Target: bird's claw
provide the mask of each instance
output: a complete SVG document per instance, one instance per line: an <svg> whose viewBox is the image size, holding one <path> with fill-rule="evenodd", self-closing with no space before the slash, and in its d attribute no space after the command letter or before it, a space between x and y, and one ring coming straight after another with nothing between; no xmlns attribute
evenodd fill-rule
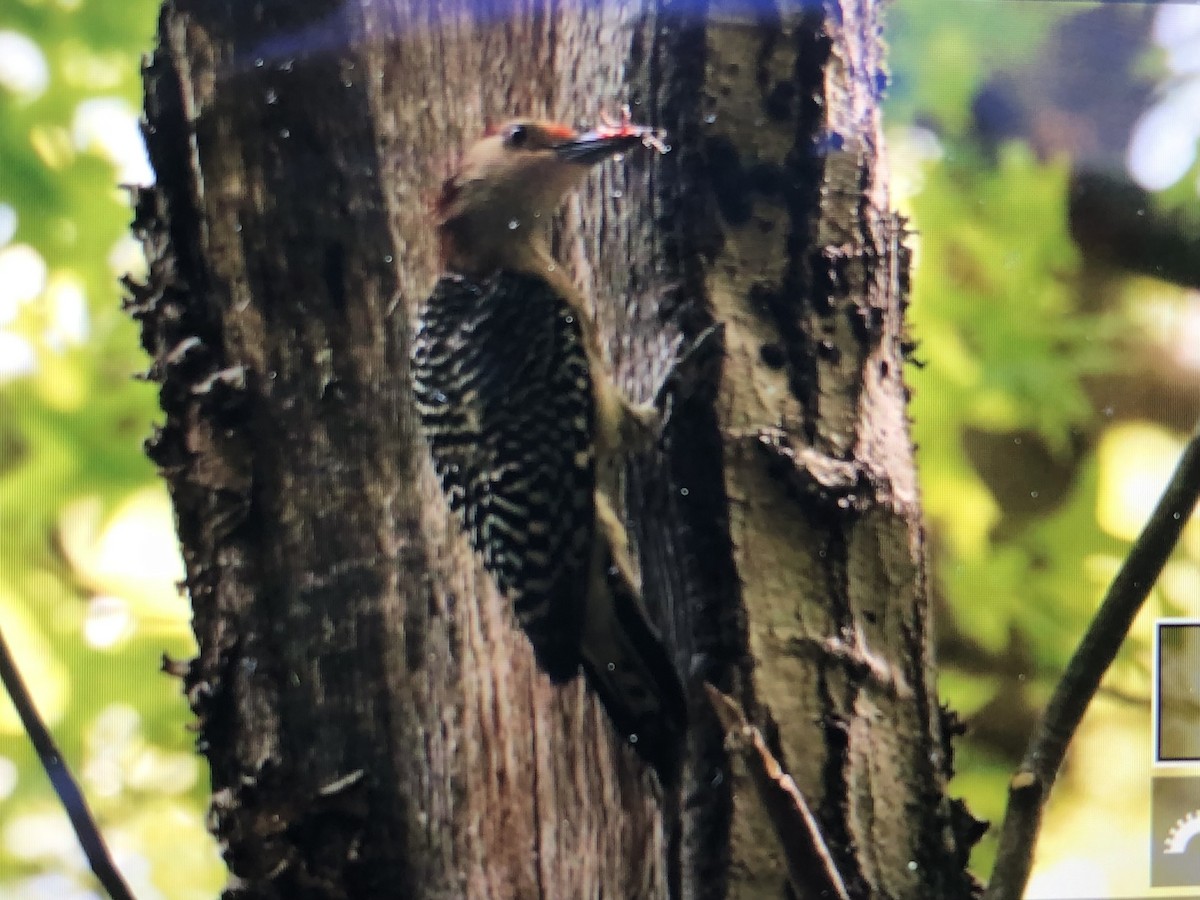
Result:
<svg viewBox="0 0 1200 900"><path fill-rule="evenodd" d="M676 406L690 399L703 384L711 383L715 367L724 355L724 323L715 323L699 334L676 359L656 394L653 405L661 412L660 436L664 434L673 416Z"/></svg>

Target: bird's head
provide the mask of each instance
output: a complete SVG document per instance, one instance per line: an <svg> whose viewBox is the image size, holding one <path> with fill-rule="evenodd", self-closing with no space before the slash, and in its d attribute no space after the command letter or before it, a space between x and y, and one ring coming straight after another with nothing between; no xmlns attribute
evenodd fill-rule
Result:
<svg viewBox="0 0 1200 900"><path fill-rule="evenodd" d="M537 240L568 191L577 186L591 166L643 142L647 128L603 128L583 134L565 125L539 120L513 120L489 132L467 150L453 175L447 179L433 208L446 262L454 269L481 269L509 261L510 252Z"/></svg>

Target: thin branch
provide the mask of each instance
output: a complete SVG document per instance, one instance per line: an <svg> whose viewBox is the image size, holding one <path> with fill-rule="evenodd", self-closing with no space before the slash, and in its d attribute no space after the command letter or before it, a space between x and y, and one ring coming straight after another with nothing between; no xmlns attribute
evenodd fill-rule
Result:
<svg viewBox="0 0 1200 900"><path fill-rule="evenodd" d="M77 784L66 765L48 729L42 720L21 677L7 643L0 631L0 677L55 791L64 807L93 873L112 900L134 900L134 896L113 862L95 821Z"/></svg>
<svg viewBox="0 0 1200 900"><path fill-rule="evenodd" d="M833 898L837 900L849 900L847 889L821 834L819 826L793 779L782 768L767 746L759 730L749 723L740 704L706 682L706 692L728 739L740 750L783 851L792 888L798 898Z"/></svg>
<svg viewBox="0 0 1200 900"><path fill-rule="evenodd" d="M1022 763L1010 782L1008 806L1000 834L998 855L984 900L1021 900L1027 882L1045 803L1065 755L1068 745L1143 604L1175 546L1200 497L1200 428L1198 424L1164 493L1121 568L1064 673L1032 737Z"/></svg>

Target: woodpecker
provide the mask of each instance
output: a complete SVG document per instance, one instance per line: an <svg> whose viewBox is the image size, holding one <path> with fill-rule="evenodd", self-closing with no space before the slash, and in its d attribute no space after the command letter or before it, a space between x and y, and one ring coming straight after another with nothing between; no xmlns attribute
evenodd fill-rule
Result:
<svg viewBox="0 0 1200 900"><path fill-rule="evenodd" d="M617 515L621 471L628 452L654 438L662 420L658 408L631 403L610 378L586 304L549 250L549 218L594 165L641 143L661 147L651 131L625 120L584 133L552 122L516 119L490 132L468 149L433 207L444 272L420 311L413 349L414 388L421 425L448 502L529 639L540 666L554 683L564 684L583 670L618 732L656 772L664 785L675 781L687 722L687 701L671 657L646 615L630 562L626 532Z"/></svg>

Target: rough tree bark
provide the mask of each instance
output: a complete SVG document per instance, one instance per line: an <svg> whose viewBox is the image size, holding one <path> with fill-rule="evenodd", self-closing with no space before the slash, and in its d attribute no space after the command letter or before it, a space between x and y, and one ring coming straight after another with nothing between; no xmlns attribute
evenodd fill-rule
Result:
<svg viewBox="0 0 1200 900"><path fill-rule="evenodd" d="M887 205L878 104L884 78L875 3L865 0L805 4L444 0L168 0L146 76L147 140L159 183L139 196L137 223L152 261L149 284L131 289L167 418L150 445L174 496L200 650L185 679L212 771L214 824L235 877L229 896L263 898L748 898L788 896L784 858L699 689L705 679L742 702L809 800L854 897L967 897L967 823L945 795L949 741L935 699L922 536L902 385L903 227ZM663 796L580 682L559 690L538 673L527 643L451 521L414 430L406 364L411 312L437 274L425 208L455 151L492 119L518 113L585 121L622 103L670 133L673 152L604 166L556 224L558 256L591 298L620 380L634 396L648 398L678 344L715 320L725 322L728 354L719 388L679 409L663 456L634 461L627 506L650 605L691 684L694 723L682 796Z"/></svg>

